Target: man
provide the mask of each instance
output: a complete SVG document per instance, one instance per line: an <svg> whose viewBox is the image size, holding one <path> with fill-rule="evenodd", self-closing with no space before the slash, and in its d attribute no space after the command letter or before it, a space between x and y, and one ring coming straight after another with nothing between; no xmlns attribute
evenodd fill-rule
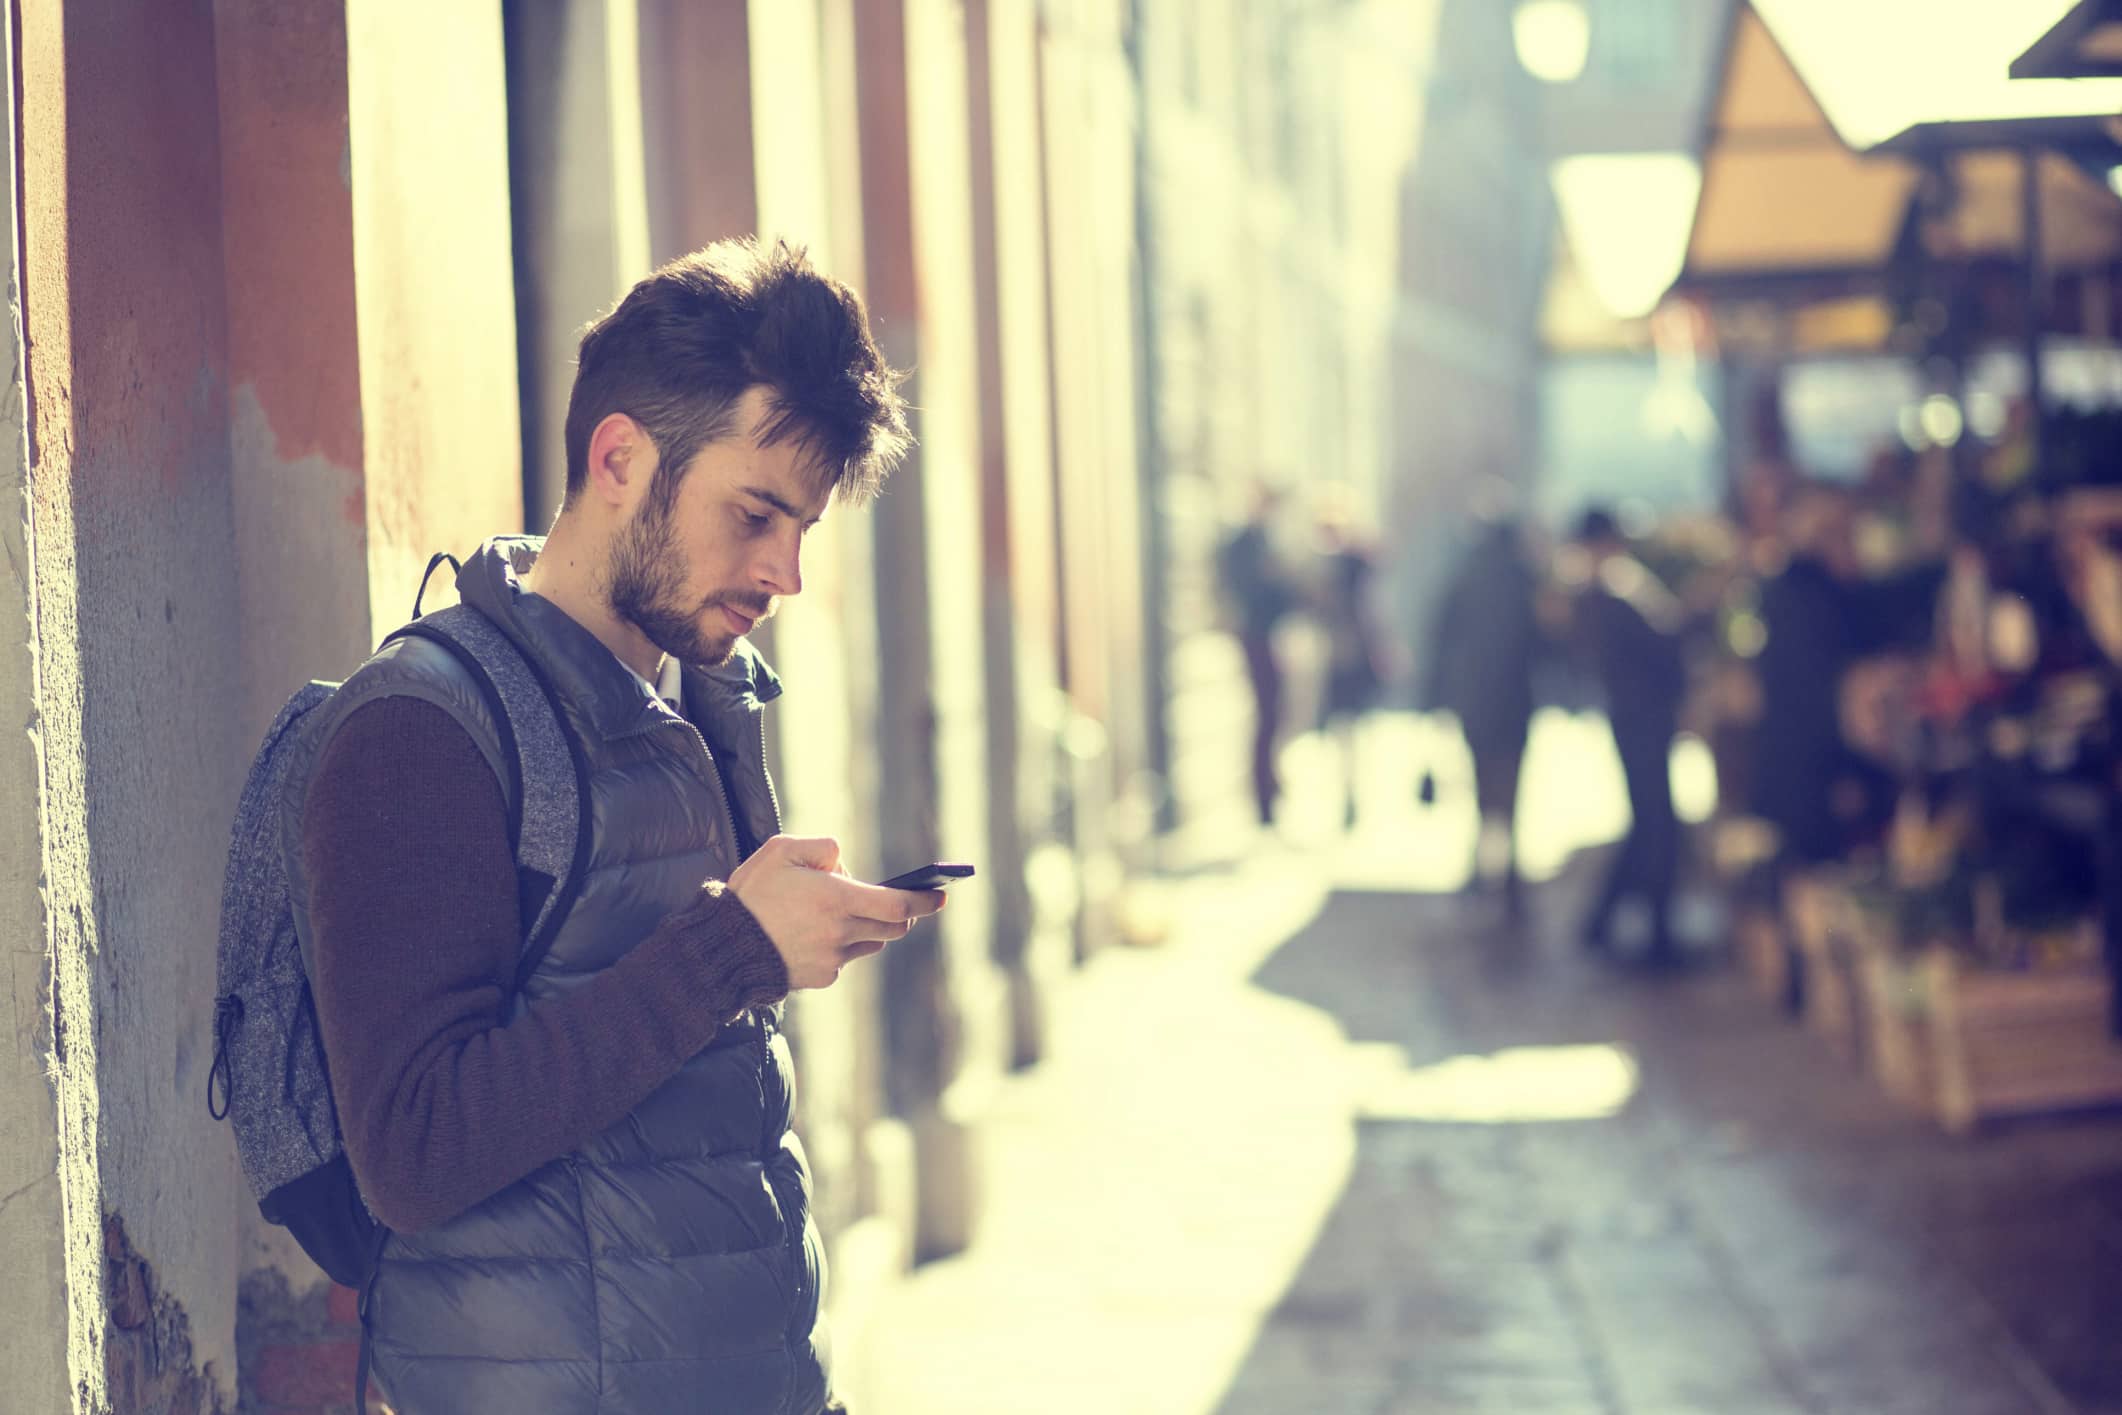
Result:
<svg viewBox="0 0 2122 1415"><path fill-rule="evenodd" d="M1610 949L1612 920L1623 898L1635 894L1648 905L1651 916L1650 963L1666 967L1680 961L1669 920L1678 867L1679 823L1672 801L1669 760L1685 690L1685 673L1679 645L1680 605L1630 551L1611 514L1595 508L1582 517L1575 540L1589 560L1588 579L1577 607L1577 626L1583 648L1603 690L1615 745L1623 765L1633 823L1586 923L1585 942L1594 949Z"/></svg>
<svg viewBox="0 0 2122 1415"><path fill-rule="evenodd" d="M1481 530L1443 594L1434 634L1425 706L1451 712L1458 720L1473 762L1482 841L1500 838L1501 888L1507 918L1514 922L1522 915L1522 891L1515 850L1515 813L1521 764L1534 708L1534 669L1542 638L1537 611L1537 583L1522 554L1520 525L1505 510L1479 515ZM1484 850L1477 844L1475 881L1481 880Z"/></svg>
<svg viewBox="0 0 2122 1415"><path fill-rule="evenodd" d="M1283 673L1274 645L1275 632L1284 616L1298 603L1299 595L1272 542L1272 517L1281 500L1279 491L1264 483L1256 484L1247 520L1218 547L1217 565L1223 591L1245 659L1246 672L1255 707L1251 760L1251 770L1258 823L1271 826L1281 791L1274 758L1282 708Z"/></svg>
<svg viewBox="0 0 2122 1415"><path fill-rule="evenodd" d="M390 1232L364 1302L377 1379L398 1415L739 1412L816 1415L831 1399L820 1307L823 1269L801 1148L788 1129L792 1074L776 1006L791 989L820 987L942 905L942 895L884 890L845 877L834 840L783 837L765 766L762 706L780 687L743 635L801 587L800 545L831 499L867 499L907 444L903 405L855 296L786 247L729 242L678 260L648 277L584 336L566 422L567 495L547 538L491 541L465 566L458 588L546 674L586 759L591 807L581 893L534 973L516 985L523 909L500 781L495 727L449 652L418 639L392 645L341 689L303 810L301 852L314 947L313 991L345 1146L366 1202Z"/></svg>
<svg viewBox="0 0 2122 1415"><path fill-rule="evenodd" d="M1778 828L1783 862L1801 868L1841 858L1861 837L1882 830L1892 811L1895 784L1890 772L1866 760L1846 743L1842 730L1841 693L1846 674L1860 659L1928 632L1941 575L1931 566L1865 583L1855 544L1854 505L1838 488L1814 487L1799 493L1786 516L1787 561L1761 588L1761 616L1768 636L1756 663L1764 705L1756 738L1753 807Z"/></svg>

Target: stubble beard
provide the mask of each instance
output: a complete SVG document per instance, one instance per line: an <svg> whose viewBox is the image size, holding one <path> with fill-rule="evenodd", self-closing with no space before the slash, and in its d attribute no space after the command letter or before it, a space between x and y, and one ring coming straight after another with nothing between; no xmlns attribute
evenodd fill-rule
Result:
<svg viewBox="0 0 2122 1415"><path fill-rule="evenodd" d="M674 538L669 511L651 503L642 505L616 537L606 565L606 596L613 614L637 628L655 647L686 665L717 667L733 656L737 634L702 632L700 617L724 603L755 620L764 616L769 606L719 591L696 603L689 603L684 591L685 569Z"/></svg>

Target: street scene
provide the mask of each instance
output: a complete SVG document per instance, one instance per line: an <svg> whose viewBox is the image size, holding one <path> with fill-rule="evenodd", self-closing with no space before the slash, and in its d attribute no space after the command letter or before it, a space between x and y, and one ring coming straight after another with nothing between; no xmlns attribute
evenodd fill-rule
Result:
<svg viewBox="0 0 2122 1415"><path fill-rule="evenodd" d="M0 1415L2122 1415L2122 27L2119 0L1 0L9 284L0 431L0 925L10 1022L0 1075Z"/></svg>

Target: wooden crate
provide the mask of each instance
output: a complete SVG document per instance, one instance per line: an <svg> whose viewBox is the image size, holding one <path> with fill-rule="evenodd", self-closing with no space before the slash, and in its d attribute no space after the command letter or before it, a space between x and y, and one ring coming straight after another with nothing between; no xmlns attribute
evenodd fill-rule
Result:
<svg viewBox="0 0 2122 1415"><path fill-rule="evenodd" d="M1862 965L1868 1060L1882 1086L1895 1100L1934 1117L1949 1131L1964 1134L1988 1120L2122 1104L2122 1045L2108 1034L2109 978L2098 967L2008 973L1971 967L1950 950L1937 949L1907 958L1867 950Z"/></svg>
<svg viewBox="0 0 2122 1415"><path fill-rule="evenodd" d="M2122 1046L2108 1032L2110 980L2099 968L2011 973L1973 970L1942 950L1923 960L1936 1072L1937 1114L1948 1129L1961 1133L1990 1118L2122 1104Z"/></svg>

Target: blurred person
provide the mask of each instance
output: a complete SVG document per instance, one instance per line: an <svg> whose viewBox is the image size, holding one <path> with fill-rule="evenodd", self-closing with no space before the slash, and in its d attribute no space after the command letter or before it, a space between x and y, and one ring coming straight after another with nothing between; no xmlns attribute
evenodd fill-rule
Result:
<svg viewBox="0 0 2122 1415"><path fill-rule="evenodd" d="M1433 632L1424 703L1455 716L1471 756L1483 838L1499 840L1497 870L1484 872L1482 838L1477 838L1474 884L1480 886L1490 872L1498 877L1506 911L1513 920L1522 915L1523 897L1516 848L1516 810L1521 766L1535 704L1534 676L1543 640L1538 601L1541 586L1523 554L1522 526L1506 505L1491 505L1478 513L1475 539L1445 589Z"/></svg>
<svg viewBox="0 0 2122 1415"><path fill-rule="evenodd" d="M1357 812L1358 754L1361 720L1376 707L1383 685L1380 639L1370 601L1376 565L1373 551L1354 529L1347 508L1339 498L1329 498L1316 513L1322 580L1317 598L1317 611L1327 639L1327 658L1320 712L1321 728L1337 741L1344 768L1345 824L1353 827Z"/></svg>
<svg viewBox="0 0 2122 1415"><path fill-rule="evenodd" d="M834 1408L821 1301L824 1263L802 1151L789 1129L794 1077L777 1016L792 990L819 988L942 906L939 892L888 890L847 878L836 841L784 836L763 756L762 707L780 688L744 635L801 587L800 546L831 500L866 501L907 445L904 405L856 296L785 245L725 242L657 269L583 335L566 422L568 490L548 536L492 539L461 570L458 590L549 680L587 781L581 888L526 977L509 809L493 763L510 757L467 669L440 645L401 640L367 663L320 710L317 762L298 817L315 1002L333 1096L360 1197L385 1227L362 1297L364 1355L397 1415L821 1411Z"/></svg>
<svg viewBox="0 0 2122 1415"><path fill-rule="evenodd" d="M1585 583L1576 604L1575 626L1579 644L1603 691L1613 738L1624 771L1632 823L1584 925L1584 943L1599 951L1611 950L1613 919L1625 898L1639 897L1650 910L1651 936L1647 960L1666 967L1680 961L1671 921L1681 834L1671 792L1670 757L1687 684L1679 637L1683 626L1681 605L1634 556L1612 513L1596 507L1583 514L1573 540L1588 560Z"/></svg>
<svg viewBox="0 0 2122 1415"><path fill-rule="evenodd" d="M1262 826L1272 825L1281 790L1275 764L1275 750L1281 723L1284 675L1275 646L1275 633L1285 616L1298 605L1301 597L1294 579L1278 553L1273 537L1273 519L1282 502L1282 492L1265 482L1255 483L1247 518L1219 547L1216 560L1223 597L1243 653L1255 714L1251 756L1252 783L1258 820Z"/></svg>
<svg viewBox="0 0 2122 1415"><path fill-rule="evenodd" d="M1836 859L1872 829L1882 828L1891 810L1892 776L1887 770L1854 750L1845 739L1841 713L1843 678L1854 664L1903 638L1902 625L1925 629L1937 585L1936 571L1920 571L1867 583L1861 577L1852 497L1837 488L1811 487L1794 496L1785 518L1786 561L1762 585L1759 608L1766 639L1755 664L1762 692L1762 716L1755 735L1754 812L1777 827L1785 862L1802 867Z"/></svg>

